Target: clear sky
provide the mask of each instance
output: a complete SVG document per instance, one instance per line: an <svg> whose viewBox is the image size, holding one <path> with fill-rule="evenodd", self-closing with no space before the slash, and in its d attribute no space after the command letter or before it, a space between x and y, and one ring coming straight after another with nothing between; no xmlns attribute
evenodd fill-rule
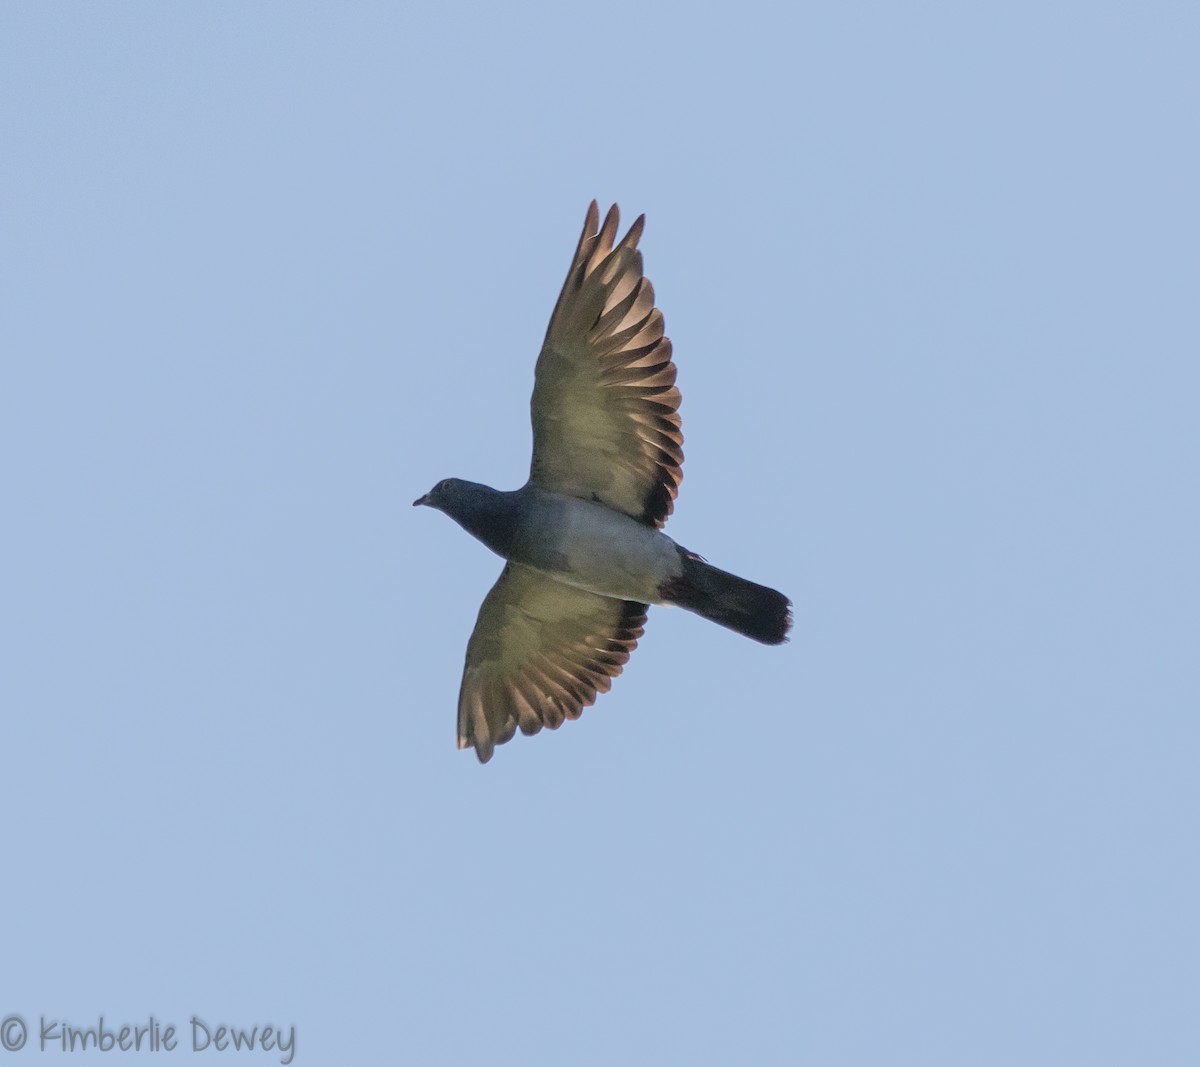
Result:
<svg viewBox="0 0 1200 1067"><path fill-rule="evenodd" d="M0 677L4 890L0 1015L20 1014L30 1043L4 1063L36 1063L39 1023L175 1024L182 1043L165 1063L278 1062L280 1053L192 1053L190 1023L296 1027L295 1064L1171 1065L1200 1063L1200 496L1200 85L1196 4L606 4L11 3L0 14ZM656 609L626 673L577 724L504 746L486 768L454 747L455 703L466 640L501 562L444 517L409 504L445 475L514 488L527 476L533 362L591 197L649 217L642 245L678 363L687 464L670 534L719 565L785 590L796 603L793 641L767 649L678 610Z"/></svg>

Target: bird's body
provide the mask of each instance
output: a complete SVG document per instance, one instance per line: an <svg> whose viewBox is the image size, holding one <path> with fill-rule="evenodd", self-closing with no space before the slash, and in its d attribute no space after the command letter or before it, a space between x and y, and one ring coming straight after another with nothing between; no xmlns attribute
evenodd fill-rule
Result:
<svg viewBox="0 0 1200 1067"><path fill-rule="evenodd" d="M529 485L507 492L459 479L446 479L420 502L439 508L499 556L546 575L563 584L611 598L654 604L664 603L659 587L681 577L682 565L677 544L660 531L602 505Z"/></svg>
<svg viewBox="0 0 1200 1067"><path fill-rule="evenodd" d="M508 562L484 603L468 646L459 704L458 747L472 745L483 762L519 728L527 734L578 716L620 672L642 633L649 604L676 604L768 645L783 643L791 623L790 602L781 593L714 568L661 532L681 481L682 439L671 349L636 247L644 221L640 217L616 246L617 211L614 205L600 230L594 201L538 361L532 407L535 446L528 483L510 493L458 479L445 479L415 503L439 508Z"/></svg>
<svg viewBox="0 0 1200 1067"><path fill-rule="evenodd" d="M664 603L662 586L681 575L682 566L677 544L664 533L603 505L556 493L532 490L540 498L537 507L544 510L546 525L566 548L557 557L563 566L553 576L565 584L607 597L649 604ZM544 549L533 549L531 562L541 570L546 570L540 561ZM539 540L535 532L530 540Z"/></svg>

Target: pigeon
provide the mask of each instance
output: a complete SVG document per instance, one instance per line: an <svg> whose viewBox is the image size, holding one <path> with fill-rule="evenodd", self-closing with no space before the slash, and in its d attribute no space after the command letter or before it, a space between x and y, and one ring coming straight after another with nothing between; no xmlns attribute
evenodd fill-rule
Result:
<svg viewBox="0 0 1200 1067"><path fill-rule="evenodd" d="M600 225L597 202L592 202L537 362L532 400L533 452L528 482L510 492L451 477L441 481L413 503L442 511L507 562L482 604L467 650L457 709L457 746L472 747L483 764L520 729L527 736L578 718L622 671L644 630L649 605L676 605L764 644L783 644L792 623L791 602L782 593L718 569L661 532L672 511L682 476L680 397L670 341L638 248L646 216L640 216L618 242L619 210L614 203Z"/></svg>

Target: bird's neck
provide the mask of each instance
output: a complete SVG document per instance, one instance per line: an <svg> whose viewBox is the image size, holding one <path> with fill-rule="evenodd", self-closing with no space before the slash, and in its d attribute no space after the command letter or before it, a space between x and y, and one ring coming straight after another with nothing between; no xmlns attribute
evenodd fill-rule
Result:
<svg viewBox="0 0 1200 1067"><path fill-rule="evenodd" d="M510 555L516 534L518 510L517 492L502 492L483 485L474 485L468 494L455 501L454 511L447 512L467 531L496 553L506 558Z"/></svg>

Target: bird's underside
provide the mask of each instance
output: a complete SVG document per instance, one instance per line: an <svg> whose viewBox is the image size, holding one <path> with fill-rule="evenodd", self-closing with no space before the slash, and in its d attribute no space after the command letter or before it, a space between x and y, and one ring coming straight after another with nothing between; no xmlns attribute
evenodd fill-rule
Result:
<svg viewBox="0 0 1200 1067"><path fill-rule="evenodd" d="M680 398L672 352L637 245L645 222L641 216L618 243L619 210L613 205L600 226L597 204L593 200L539 356L531 405L534 441L529 484L602 504L653 527L661 527L671 512L683 472ZM599 596L510 563L485 600L468 647L458 706L458 747L473 747L483 762L519 728L528 735L578 717L619 675L643 632L647 605Z"/></svg>
<svg viewBox="0 0 1200 1067"><path fill-rule="evenodd" d="M539 355L531 404L533 451L528 484L510 494L448 478L415 503L440 508L508 561L483 603L468 645L458 704L458 746L473 747L483 763L519 729L528 735L578 717L618 677L644 630L648 602L675 603L766 644L784 641L792 617L786 596L715 569L658 533L672 511L682 476L682 433L672 349L637 247L645 221L640 216L618 242L618 208L613 204L601 224L593 201ZM571 520L557 526L543 521L546 499L588 501L588 508L567 507Z"/></svg>

